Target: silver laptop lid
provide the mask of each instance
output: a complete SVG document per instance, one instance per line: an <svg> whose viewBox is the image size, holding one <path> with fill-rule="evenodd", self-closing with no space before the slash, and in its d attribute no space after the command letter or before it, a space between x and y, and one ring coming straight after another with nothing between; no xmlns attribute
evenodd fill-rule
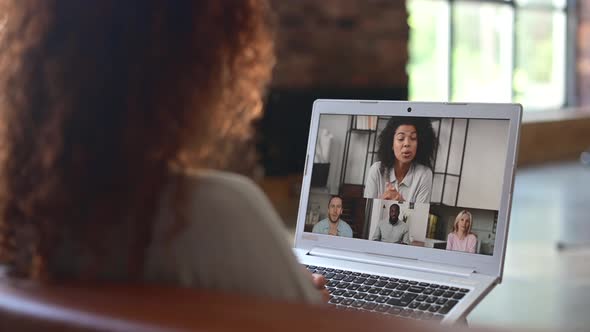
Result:
<svg viewBox="0 0 590 332"><path fill-rule="evenodd" d="M517 104L434 103L388 101L316 100L313 108L294 246L302 249L327 248L405 258L448 265L472 268L477 272L501 278L504 260L522 107Z"/></svg>

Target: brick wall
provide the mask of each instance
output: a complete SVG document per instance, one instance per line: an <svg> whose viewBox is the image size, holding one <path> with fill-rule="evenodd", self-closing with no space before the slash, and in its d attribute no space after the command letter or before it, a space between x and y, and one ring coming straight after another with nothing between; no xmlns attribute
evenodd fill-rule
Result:
<svg viewBox="0 0 590 332"><path fill-rule="evenodd" d="M270 0L278 20L276 44L277 62L265 109L265 113L258 130L261 159L267 175L282 175L302 172L305 158L309 124L313 101L318 98L371 99L406 99L408 80L406 72L409 30L405 0Z"/></svg>
<svg viewBox="0 0 590 332"><path fill-rule="evenodd" d="M581 106L590 106L590 0L581 0L577 2L578 27L577 38L577 59L576 70L577 92L578 104Z"/></svg>
<svg viewBox="0 0 590 332"><path fill-rule="evenodd" d="M272 0L271 3L278 16L279 25L277 30L277 62L273 79L273 87L286 88L300 88L324 86L333 87L407 87L407 75L405 69L408 57L408 30L405 0Z"/></svg>

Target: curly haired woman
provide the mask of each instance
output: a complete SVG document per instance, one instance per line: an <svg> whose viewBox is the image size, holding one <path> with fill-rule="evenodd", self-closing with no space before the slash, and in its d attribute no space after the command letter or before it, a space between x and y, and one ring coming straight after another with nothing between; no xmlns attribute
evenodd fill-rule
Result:
<svg viewBox="0 0 590 332"><path fill-rule="evenodd" d="M247 178L212 168L245 172L252 159L250 138L252 120L260 116L262 91L268 82L274 58L268 5L262 0L233 1L111 0L92 1L64 0L4 0L1 7L6 20L0 40L0 113L1 118L0 201L0 259L10 276L40 280L83 280L144 281L212 289L298 301L319 302L325 279L311 279L296 261L285 241L280 219L262 192Z"/></svg>
<svg viewBox="0 0 590 332"><path fill-rule="evenodd" d="M400 201L406 201L418 203L430 203L433 176L432 169L433 158L436 147L436 140L430 119L413 117L391 117L386 126L379 136L378 161L371 166L365 185L364 197Z"/></svg>

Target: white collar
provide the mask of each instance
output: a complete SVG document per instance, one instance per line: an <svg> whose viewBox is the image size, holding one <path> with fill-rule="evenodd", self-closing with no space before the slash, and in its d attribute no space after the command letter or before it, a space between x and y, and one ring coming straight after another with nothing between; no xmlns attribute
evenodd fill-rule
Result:
<svg viewBox="0 0 590 332"><path fill-rule="evenodd" d="M393 183L397 183L397 187L401 186L402 184L406 186L410 187L413 181L414 175L415 166L415 162L412 162L409 169L407 173L402 181L398 183L397 180L395 173L395 169L393 167L390 173L390 182Z"/></svg>

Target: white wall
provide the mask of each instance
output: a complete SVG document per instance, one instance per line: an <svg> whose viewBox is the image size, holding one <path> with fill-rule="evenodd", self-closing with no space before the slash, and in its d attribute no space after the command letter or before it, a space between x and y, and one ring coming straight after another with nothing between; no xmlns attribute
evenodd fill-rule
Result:
<svg viewBox="0 0 590 332"><path fill-rule="evenodd" d="M502 183L506 158L508 133L508 121L502 120L469 120L468 130L466 119L455 119L451 138L451 119L442 119L439 137L439 144L435 168L435 172L446 172L452 174L462 174L458 196L459 177L447 175L443 195L443 175L434 175L431 201L440 202L442 196L442 203L449 205L492 210L498 210L501 196ZM461 170L461 159L465 145L463 167ZM432 125L438 131L438 121ZM467 138L465 143L465 132L467 131ZM447 152L450 156L447 162Z"/></svg>
<svg viewBox="0 0 590 332"><path fill-rule="evenodd" d="M414 209L409 209L409 203L401 203L393 201L374 199L370 219L370 224L369 239L371 239L380 221L389 219L389 209L391 205L395 203L400 206L400 219L404 216L408 216L407 223L410 229L410 235L411 241L424 241L426 234L430 204L420 204L418 203L414 204Z"/></svg>
<svg viewBox="0 0 590 332"><path fill-rule="evenodd" d="M349 126L350 116L344 115L322 115L319 124L319 128L328 130L333 136L330 151L330 166L327 185L328 192L332 194L338 194L340 182L340 177L346 132Z"/></svg>
<svg viewBox="0 0 590 332"><path fill-rule="evenodd" d="M453 126L452 119L442 119L438 142L438 149L436 157L435 172L446 172L452 174L457 174L461 173L461 163L467 120L465 119L455 119ZM433 178L433 186L431 200L435 202L440 202L442 196L442 203L449 205L456 205L456 196L459 177L453 176L446 176L446 182L442 175L435 174ZM436 132L438 129L438 120L432 124ZM441 196L443 188L443 180L444 182L444 195ZM452 141L451 138L451 125L452 127ZM447 154L450 156L447 163Z"/></svg>
<svg viewBox="0 0 590 332"><path fill-rule="evenodd" d="M368 140L375 135L371 135L366 132L356 132L352 131L350 138L350 146L349 155L347 159L347 171L345 179L345 183L360 184L364 184L363 179L363 173L365 170L365 161L367 157L367 148ZM371 145L368 149L372 149Z"/></svg>
<svg viewBox="0 0 590 332"><path fill-rule="evenodd" d="M465 156L457 205L463 207L493 210L499 210L501 197L502 184L504 175L508 140L508 130L509 120L470 120L465 152Z"/></svg>

